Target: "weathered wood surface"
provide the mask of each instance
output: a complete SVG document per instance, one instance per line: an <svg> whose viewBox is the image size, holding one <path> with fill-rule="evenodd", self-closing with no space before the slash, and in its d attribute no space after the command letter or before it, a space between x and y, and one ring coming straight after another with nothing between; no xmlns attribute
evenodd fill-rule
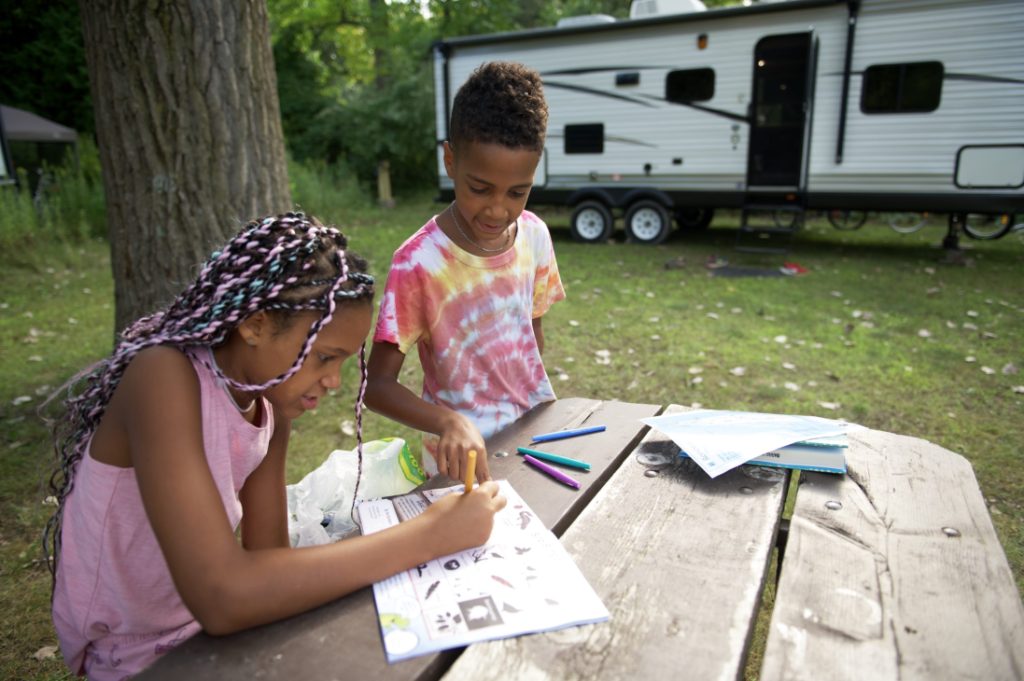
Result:
<svg viewBox="0 0 1024 681"><path fill-rule="evenodd" d="M455 663L443 681L481 681L485 679L737 679L742 673L786 492L788 473L775 469L746 466L712 480L691 461L678 459L678 447L655 431L650 431L633 455L624 462L562 537L562 541L611 613L611 621L553 632L473 645ZM644 474L649 468L659 471L654 478Z"/></svg>
<svg viewBox="0 0 1024 681"><path fill-rule="evenodd" d="M156 662L137 679L187 681L242 679L288 680L301 679L437 679L460 651L429 655L391 665L386 664L371 588L366 588L346 597L293 618L229 636L216 638L200 633ZM493 478L507 478L548 527L558 534L573 521L639 440L646 429L639 419L659 413L660 406L571 398L540 406L488 441L489 462ZM583 484L579 491L563 486L524 464L514 447L528 445L531 435L584 425L607 425L606 432L544 444L545 450L589 461L593 472L573 474ZM494 453L500 449L511 453L505 458L494 458Z"/></svg>
<svg viewBox="0 0 1024 681"><path fill-rule="evenodd" d="M922 679L974 679L989 680L1024 678L1024 608L971 467L963 457L923 440L875 431L851 435L847 476L802 474L761 674L761 679Z"/></svg>

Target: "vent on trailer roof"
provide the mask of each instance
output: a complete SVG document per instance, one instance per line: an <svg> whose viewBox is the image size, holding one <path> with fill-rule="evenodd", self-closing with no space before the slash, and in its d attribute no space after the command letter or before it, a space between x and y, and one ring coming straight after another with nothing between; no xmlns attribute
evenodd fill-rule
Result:
<svg viewBox="0 0 1024 681"><path fill-rule="evenodd" d="M702 0L633 0L630 7L630 19L643 18L662 15L698 12L707 10Z"/></svg>

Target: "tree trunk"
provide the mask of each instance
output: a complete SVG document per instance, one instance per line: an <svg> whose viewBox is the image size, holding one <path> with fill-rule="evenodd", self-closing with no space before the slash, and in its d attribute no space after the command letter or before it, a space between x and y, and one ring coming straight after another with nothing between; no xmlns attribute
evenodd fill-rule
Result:
<svg viewBox="0 0 1024 681"><path fill-rule="evenodd" d="M286 161L265 0L79 0L104 182L115 289L117 329L167 304L195 278L200 264L250 218L291 209Z"/></svg>

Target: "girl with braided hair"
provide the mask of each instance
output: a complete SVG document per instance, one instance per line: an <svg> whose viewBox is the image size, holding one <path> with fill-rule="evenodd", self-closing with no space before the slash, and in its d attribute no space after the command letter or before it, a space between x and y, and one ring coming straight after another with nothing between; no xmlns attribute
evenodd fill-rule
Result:
<svg viewBox="0 0 1024 681"><path fill-rule="evenodd" d="M296 212L251 222L205 264L198 277L167 309L133 323L124 333L113 354L87 376L83 389L67 401L67 414L55 431L59 467L50 482L60 503L43 542L53 555L54 585L52 614L64 657L72 671L96 679L126 679L199 630L223 634L294 615L436 557L481 544L490 534L494 515L505 503L493 483L439 501L420 517L382 532L323 546L295 549L288 546L285 463L291 421L314 407L326 392L340 387L340 370L345 359L358 354L362 373L355 417L359 428L365 383L364 342L372 320L373 280L338 230ZM357 448L361 460L361 428Z"/></svg>

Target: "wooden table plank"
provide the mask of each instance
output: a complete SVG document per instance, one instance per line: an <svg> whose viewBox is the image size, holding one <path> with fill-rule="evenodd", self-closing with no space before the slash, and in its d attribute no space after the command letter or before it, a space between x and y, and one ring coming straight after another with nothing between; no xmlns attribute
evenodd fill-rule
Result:
<svg viewBox="0 0 1024 681"><path fill-rule="evenodd" d="M875 431L851 434L847 476L802 474L762 670L761 679L1019 679L1024 677L1024 608L971 467L963 457L924 440Z"/></svg>
<svg viewBox="0 0 1024 681"><path fill-rule="evenodd" d="M136 678L148 680L260 679L275 680L312 679L437 679L460 651L425 656L388 666L385 660L371 588L367 588L297 617L217 639L202 632L156 662ZM579 513L638 442L647 428L638 419L659 413L660 406L570 398L542 405L488 441L492 477L508 479L547 526L559 534ZM545 444L545 450L592 462L593 472L573 475L583 483L579 491L568 488L525 465L515 451L516 446L527 446L532 435L584 425L607 425L606 432ZM511 453L502 459L493 456L498 449Z"/></svg>
<svg viewBox="0 0 1024 681"><path fill-rule="evenodd" d="M655 679L659 678L732 679L741 677L786 492L789 472L746 465L712 480L690 460L679 460L677 445L653 430L562 536L562 541L613 615L609 622L470 646L445 676L443 681L481 681L485 679ZM655 478L644 475L650 466L660 472Z"/></svg>

